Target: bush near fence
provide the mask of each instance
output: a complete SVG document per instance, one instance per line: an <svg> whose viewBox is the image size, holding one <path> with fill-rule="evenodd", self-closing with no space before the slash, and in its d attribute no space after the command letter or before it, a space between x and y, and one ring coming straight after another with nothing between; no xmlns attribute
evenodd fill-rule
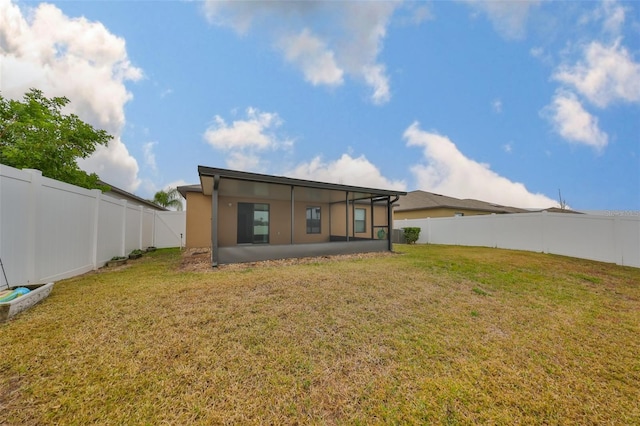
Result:
<svg viewBox="0 0 640 426"><path fill-rule="evenodd" d="M150 246L160 247L177 247L181 245L180 234L185 234L185 212L156 211L105 195L99 190L90 190L44 177L38 170L21 170L0 164L0 255L7 277L0 273L0 287L21 285L53 281L84 273L102 266L114 256L124 256L136 249L144 249Z"/></svg>
<svg viewBox="0 0 640 426"><path fill-rule="evenodd" d="M615 215L608 216L541 212L508 214L398 220L394 221L394 228L420 227L422 231L417 243L481 246L549 253L612 263L627 266L640 267L640 215Z"/></svg>

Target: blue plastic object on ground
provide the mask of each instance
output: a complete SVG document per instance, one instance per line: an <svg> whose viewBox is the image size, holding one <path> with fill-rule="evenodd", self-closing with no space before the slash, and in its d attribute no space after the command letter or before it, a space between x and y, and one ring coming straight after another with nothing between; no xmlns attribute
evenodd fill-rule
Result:
<svg viewBox="0 0 640 426"><path fill-rule="evenodd" d="M21 296L30 292L29 288L23 287L19 287L15 289L12 292L5 296L1 298L0 299L0 303L8 302L15 299L20 296Z"/></svg>

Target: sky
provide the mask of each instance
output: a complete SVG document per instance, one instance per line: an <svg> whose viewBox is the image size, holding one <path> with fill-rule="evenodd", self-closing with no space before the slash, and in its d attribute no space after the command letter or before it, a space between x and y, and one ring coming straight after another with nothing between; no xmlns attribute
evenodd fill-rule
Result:
<svg viewBox="0 0 640 426"><path fill-rule="evenodd" d="M550 1L294 1L57 1L49 2L0 0L0 92L5 98L20 99L31 88L41 89L47 97L66 96L70 101L67 111L114 136L108 147L100 147L90 158L78 161L81 167L109 183L148 199L160 189L199 182L196 166L200 165L383 189L418 190L524 208L557 207L560 199L577 210L622 210L640 216L640 3L615 1L562 2Z"/></svg>

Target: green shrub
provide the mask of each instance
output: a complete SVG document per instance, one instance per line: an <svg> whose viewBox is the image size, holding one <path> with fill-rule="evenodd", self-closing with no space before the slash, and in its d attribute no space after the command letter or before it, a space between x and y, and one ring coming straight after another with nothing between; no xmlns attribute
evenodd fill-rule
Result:
<svg viewBox="0 0 640 426"><path fill-rule="evenodd" d="M407 244L413 244L418 240L421 229L422 228L416 227L405 227L407 228L403 228L404 234L405 239Z"/></svg>

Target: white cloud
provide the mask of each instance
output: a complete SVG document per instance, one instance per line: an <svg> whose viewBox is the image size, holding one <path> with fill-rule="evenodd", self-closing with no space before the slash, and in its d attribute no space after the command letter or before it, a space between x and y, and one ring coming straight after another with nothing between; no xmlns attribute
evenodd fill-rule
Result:
<svg viewBox="0 0 640 426"><path fill-rule="evenodd" d="M487 14L497 32L509 39L519 39L525 36L526 30L526 25L531 9L539 5L540 0L500 1L463 0L472 7Z"/></svg>
<svg viewBox="0 0 640 426"><path fill-rule="evenodd" d="M17 5L5 0L0 2L0 92L8 98L19 99L32 87L42 90L46 96L65 96L71 100L66 111L77 114L80 118L98 128L105 130L115 137L107 148L101 147L90 158L77 162L84 170L98 173L103 180L130 191L135 190L139 185L137 161L130 154L120 137L125 123L124 106L132 97L124 82L142 79L142 71L131 64L128 58L124 40L110 33L101 23L88 21L84 18L68 18L55 5L43 4L22 11Z"/></svg>
<svg viewBox="0 0 640 426"><path fill-rule="evenodd" d="M294 169L287 173L288 176L304 179L335 183L372 188L406 190L406 182L399 180L390 180L384 177L378 168L373 164L363 155L359 157L355 158L350 155L345 153L339 159L327 162L323 161L321 157L315 157L309 162L300 164Z"/></svg>
<svg viewBox="0 0 640 426"><path fill-rule="evenodd" d="M97 173L101 180L131 192L135 191L140 186L140 181L137 176L138 166L136 159L130 155L126 147L119 137L117 137L110 141L108 147L99 146L91 157L84 159L79 159L78 164L82 169Z"/></svg>
<svg viewBox="0 0 640 426"><path fill-rule="evenodd" d="M385 66L377 61L385 37L388 22L400 2L223 2L216 0L207 0L204 5L205 14L211 23L231 27L241 34L245 34L253 27L264 29L287 61L299 68L307 81L314 85L327 85L333 87L343 84L345 75L363 81L371 90L371 101L376 104L382 104L390 100L389 79L385 71Z"/></svg>
<svg viewBox="0 0 640 426"><path fill-rule="evenodd" d="M625 8L620 5L615 1L611 0L605 0L602 4L603 26L604 30L610 33L615 35L619 34L624 23L626 13Z"/></svg>
<svg viewBox="0 0 640 426"><path fill-rule="evenodd" d="M275 135L271 132L281 125L282 121L276 113L261 112L252 107L246 109L247 119L233 121L232 125L228 125L223 118L218 115L214 117L215 124L211 125L206 131L204 135L205 140L211 145L216 148L226 150L249 148L261 150L276 146L279 143Z"/></svg>
<svg viewBox="0 0 640 426"><path fill-rule="evenodd" d="M391 96L388 79L386 75L384 65L375 65L363 67L362 72L364 78L367 83L373 90L371 97L372 102L377 105L384 104L390 100Z"/></svg>
<svg viewBox="0 0 640 426"><path fill-rule="evenodd" d="M228 154L226 158L226 164L229 169L254 172L266 172L267 170L268 162L263 158L254 153L251 153L239 151L233 151Z"/></svg>
<svg viewBox="0 0 640 426"><path fill-rule="evenodd" d="M412 166L411 170L415 177L419 188L428 191L435 192L458 198L471 198L500 204L525 208L546 208L557 204L554 200L540 193L532 193L521 183L511 181L491 170L489 165L477 162L464 156L450 139L436 133L420 130L419 123L415 122L407 128L403 135L409 147L419 147L423 149L423 162Z"/></svg>
<svg viewBox="0 0 640 426"><path fill-rule="evenodd" d="M305 75L305 79L314 85L324 84L329 85L339 85L343 83L343 72L336 64L333 52L327 48L326 43L312 34L307 27L301 33L296 36L283 37L279 43L284 52L286 60L300 67Z"/></svg>
<svg viewBox="0 0 640 426"><path fill-rule="evenodd" d="M494 112L499 114L502 113L503 105L501 100L499 99L495 99L492 103L492 108Z"/></svg>
<svg viewBox="0 0 640 426"><path fill-rule="evenodd" d="M143 145L143 152L145 163L154 173L157 172L157 167L155 155L154 151L154 147L159 143L155 142L148 142Z"/></svg>
<svg viewBox="0 0 640 426"><path fill-rule="evenodd" d="M246 118L234 121L230 124L217 114L214 118L214 123L205 132L203 137L208 144L217 149L223 151L227 154L226 161L228 167L241 170L264 170L267 165L265 161L260 161L258 153L266 151L282 150L287 151L293 146L293 140L281 136L276 132L283 122L277 113L262 112L250 106L246 111Z"/></svg>
<svg viewBox="0 0 640 426"><path fill-rule="evenodd" d="M603 108L616 101L640 102L640 64L634 61L627 49L621 46L621 39L617 39L612 45L606 46L596 41L592 42L584 48L584 60L572 66L562 66L554 75L554 79L573 87L577 92L594 104Z"/></svg>
<svg viewBox="0 0 640 426"><path fill-rule="evenodd" d="M509 143L507 143L502 146L503 150L507 153L511 153L513 150L513 148L511 144Z"/></svg>
<svg viewBox="0 0 640 426"><path fill-rule="evenodd" d="M550 120L558 134L568 141L579 144L584 144L595 148L599 150L603 149L608 143L608 135L599 129L598 123L598 119L585 110L576 95L568 91L563 90L559 90L554 97L551 104L543 112L543 116L545 116Z"/></svg>
<svg viewBox="0 0 640 426"><path fill-rule="evenodd" d="M580 18L579 21L582 25L594 22L602 26L603 32L608 35L619 36L626 19L626 9L614 0L604 0L597 5L594 9Z"/></svg>

